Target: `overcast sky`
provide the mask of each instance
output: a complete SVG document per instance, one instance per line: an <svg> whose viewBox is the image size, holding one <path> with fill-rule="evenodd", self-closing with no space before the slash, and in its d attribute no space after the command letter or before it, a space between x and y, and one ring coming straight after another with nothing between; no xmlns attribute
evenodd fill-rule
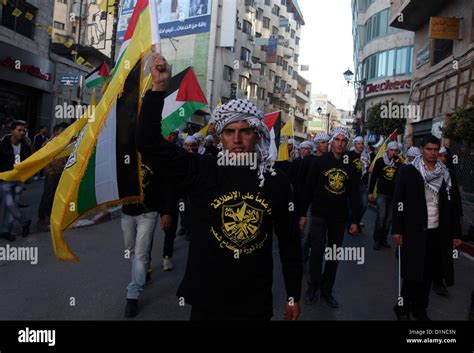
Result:
<svg viewBox="0 0 474 353"><path fill-rule="evenodd" d="M354 102L354 90L352 85L348 87L342 73L349 68L354 73L353 61L352 19L351 12L351 0L298 0L305 22L301 32L300 52L299 65L309 65L310 70L298 72L312 82L312 93L327 93L331 102L339 109L351 110Z"/></svg>

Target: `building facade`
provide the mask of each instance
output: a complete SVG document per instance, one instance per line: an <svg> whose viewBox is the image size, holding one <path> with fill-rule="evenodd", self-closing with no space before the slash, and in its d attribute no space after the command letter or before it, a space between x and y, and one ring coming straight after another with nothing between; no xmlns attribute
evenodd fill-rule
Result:
<svg viewBox="0 0 474 353"><path fill-rule="evenodd" d="M49 57L49 48L50 38L46 28L52 23L54 2L37 0L10 0L0 4L0 120L10 116L14 119L27 121L30 129L30 135L34 133L40 125L49 125L53 110L53 98L56 63Z"/></svg>
<svg viewBox="0 0 474 353"><path fill-rule="evenodd" d="M474 3L470 0L434 0L430 2L430 6L424 6L424 1L404 0L395 0L392 5L390 21L392 26L411 31L414 35L413 81L409 103L419 108L420 118L417 122L407 121L406 136L408 144L418 145L421 138L425 135L431 133L441 138L442 134L439 127L443 126L457 107L465 107L469 105L468 98L474 94ZM472 177L474 170L474 152L469 146L457 143L444 139L443 143L451 148L452 152L458 157L459 163L456 169L458 173L458 179L465 196L471 194L470 198L474 202L474 183Z"/></svg>
<svg viewBox="0 0 474 353"><path fill-rule="evenodd" d="M357 98L355 111L357 118L358 131L363 125L369 108L378 103L392 101L404 104L408 103L412 81L413 43L413 33L406 30L390 26L390 0L352 0L354 55L355 79L359 84L356 92Z"/></svg>

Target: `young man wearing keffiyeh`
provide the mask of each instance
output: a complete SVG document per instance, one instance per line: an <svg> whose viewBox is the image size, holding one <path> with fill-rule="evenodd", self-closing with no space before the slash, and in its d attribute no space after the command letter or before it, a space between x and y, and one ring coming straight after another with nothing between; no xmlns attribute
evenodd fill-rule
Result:
<svg viewBox="0 0 474 353"><path fill-rule="evenodd" d="M136 141L139 151L165 170L177 189L186 192L191 200L193 236L191 240L185 274L177 293L179 300L176 305L183 300L192 306L191 320L249 320L268 321L273 314L272 291L273 267L272 243L274 231L278 239L282 268L287 295L285 319L296 320L299 315L302 270L298 228L290 183L287 177L274 170L269 150L270 135L264 121L264 114L251 102L238 99L222 105L214 114L216 134L222 138L218 148L234 154L256 154L257 169L245 166L220 165L217 158L211 155L190 154L164 140L161 131L161 114L170 73L165 59L157 53L152 63L151 70L153 81L152 90L144 96L137 132Z"/></svg>
<svg viewBox="0 0 474 353"><path fill-rule="evenodd" d="M421 149L422 155L415 158L411 164L401 167L397 175L393 204L393 214L392 237L395 243L400 246L401 275L403 279L402 294L403 301L398 300L398 304L394 309L399 319L404 320L410 319L410 313L416 320L430 320L426 311L428 304L430 289L433 279L444 278L447 286L453 285L453 246L459 243L461 232L460 218L461 202L458 186L450 171L438 158L440 143L439 139L429 134L421 141Z"/></svg>

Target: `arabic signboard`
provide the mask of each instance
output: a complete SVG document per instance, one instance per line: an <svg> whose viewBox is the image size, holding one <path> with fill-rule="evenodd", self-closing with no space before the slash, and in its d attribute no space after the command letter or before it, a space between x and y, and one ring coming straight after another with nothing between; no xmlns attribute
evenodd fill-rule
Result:
<svg viewBox="0 0 474 353"><path fill-rule="evenodd" d="M176 37L190 34L201 33L210 31L211 8L211 0L155 0L157 5L157 16L159 24L159 30L162 38ZM123 42L123 38L125 34L137 0L122 0L122 8L118 25L117 36L119 45Z"/></svg>
<svg viewBox="0 0 474 353"><path fill-rule="evenodd" d="M80 79L81 74L71 73L66 73L61 76L60 81L61 85L66 86L75 86L79 85Z"/></svg>
<svg viewBox="0 0 474 353"><path fill-rule="evenodd" d="M431 17L430 20L430 24L429 39L441 39L456 40L460 39L460 34L459 30L460 28L459 23L459 19L455 18Z"/></svg>

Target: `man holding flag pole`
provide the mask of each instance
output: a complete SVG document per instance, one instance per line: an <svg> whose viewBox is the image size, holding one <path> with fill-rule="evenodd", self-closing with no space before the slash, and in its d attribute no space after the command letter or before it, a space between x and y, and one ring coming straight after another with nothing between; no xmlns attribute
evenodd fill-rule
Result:
<svg viewBox="0 0 474 353"><path fill-rule="evenodd" d="M273 262L272 249L273 231L277 234L287 295L285 320L298 320L302 271L299 238L290 184L288 178L274 170L269 150L270 136L264 121L264 115L252 102L236 99L222 105L214 114L216 133L222 139L219 148L236 156L253 153L257 158L257 169L219 164L214 156L191 154L165 140L163 131L166 125L166 91L170 89L170 73L166 60L156 53L151 68L153 81L152 88L144 97L136 137L136 142L140 152L168 173L177 186L189 194L193 211L192 217L193 231L184 278L178 290L178 297L192 306L191 320L247 320L268 321L273 314L272 293Z"/></svg>

